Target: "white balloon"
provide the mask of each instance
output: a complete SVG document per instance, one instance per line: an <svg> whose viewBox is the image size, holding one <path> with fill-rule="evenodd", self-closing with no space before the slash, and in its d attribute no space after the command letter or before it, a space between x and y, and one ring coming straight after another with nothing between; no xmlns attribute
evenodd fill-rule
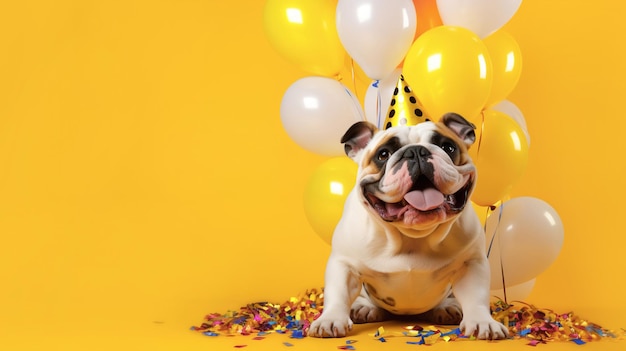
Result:
<svg viewBox="0 0 626 351"><path fill-rule="evenodd" d="M280 113L282 124L290 138L303 148L315 153L327 156L337 156L344 155L344 149L340 142L342 136L352 124L365 119L363 111L357 98L348 88L338 81L330 78L322 77L305 77L292 84L285 93L281 102Z"/></svg>
<svg viewBox="0 0 626 351"><path fill-rule="evenodd" d="M506 114L515 120L520 126L525 135L527 140L527 143L530 147L530 137L525 119L521 110L512 102L508 100L503 100L491 107L491 109L502 112Z"/></svg>
<svg viewBox="0 0 626 351"><path fill-rule="evenodd" d="M500 28L510 20L517 11L522 1L523 0L437 0L437 5L443 24L463 27L472 31L483 39Z"/></svg>
<svg viewBox="0 0 626 351"><path fill-rule="evenodd" d="M528 281L520 284L514 285L506 285L506 295L501 283L500 281L500 289L491 289L490 293L492 298L496 297L509 302L514 301L522 301L528 298L534 287L537 279L532 279Z"/></svg>
<svg viewBox="0 0 626 351"><path fill-rule="evenodd" d="M502 281L507 286L521 284L534 278L549 267L559 255L564 239L564 232L561 220L555 210L548 204L542 200L531 197L518 197L505 202L492 213L487 220L486 226L487 250L491 273L491 289L497 289L502 287Z"/></svg>
<svg viewBox="0 0 626 351"><path fill-rule="evenodd" d="M369 85L364 98L364 109L367 120L375 125L380 129L382 129L382 122L384 124L385 116L390 106L395 87L396 87L402 71L401 69L395 69L392 73L382 80L375 80Z"/></svg>
<svg viewBox="0 0 626 351"><path fill-rule="evenodd" d="M392 1L380 0L339 0L336 12L336 25L339 38L345 49L371 79L379 80L386 77L399 65L409 49L413 41L417 22L415 8L411 0L396 0Z"/></svg>

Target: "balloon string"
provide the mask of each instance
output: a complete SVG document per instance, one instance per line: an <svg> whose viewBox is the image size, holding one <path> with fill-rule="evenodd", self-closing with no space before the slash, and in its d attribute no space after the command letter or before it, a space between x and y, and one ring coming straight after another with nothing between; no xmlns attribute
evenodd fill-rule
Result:
<svg viewBox="0 0 626 351"><path fill-rule="evenodd" d="M358 101L358 94L356 80L356 75L354 65L354 61L351 57L350 62L350 72L353 89L352 90L344 83L344 78L339 72L334 78L341 83L345 88L346 93L355 100ZM362 121L367 121L367 119L361 108L358 108L358 113ZM357 104L360 107L360 103L357 102Z"/></svg>
<svg viewBox="0 0 626 351"><path fill-rule="evenodd" d="M498 228L501 222L504 209L504 201L500 206L500 210L498 214L498 222L496 223L496 227L490 241L489 247L487 252L487 256L489 259L493 245L496 236L498 232ZM502 257L501 242L497 243L500 247L500 267L502 280L502 284L504 297L504 303L508 303L506 287L505 278L504 267ZM485 232L486 230L486 222L485 224Z"/></svg>
<svg viewBox="0 0 626 351"><path fill-rule="evenodd" d="M484 132L484 127L485 123L484 112L481 111L481 127L480 125L481 130L477 146L477 157L480 153L481 145Z"/></svg>
<svg viewBox="0 0 626 351"><path fill-rule="evenodd" d="M494 230L492 237L491 237L489 246L487 252L487 257L489 258L490 256L494 241L495 241L496 234L497 232L497 228L499 224L499 219L497 224L496 222L496 230ZM487 221L485 221L484 229L487 231ZM501 216L501 212L500 210L500 214ZM486 210L489 211L489 210L490 209ZM500 220L500 217L499 218Z"/></svg>
<svg viewBox="0 0 626 351"><path fill-rule="evenodd" d="M380 92L380 88L377 87L379 83L378 79L374 84L374 86L378 88L376 89L377 93L376 108L377 122L377 126L379 129L383 129L382 123L381 112L381 108L382 100Z"/></svg>
<svg viewBox="0 0 626 351"><path fill-rule="evenodd" d="M357 96L358 98L358 91L356 81L356 72L354 66L354 59L350 58L350 70L353 88L356 97ZM362 117L363 121L366 121L366 118L364 114Z"/></svg>
<svg viewBox="0 0 626 351"><path fill-rule="evenodd" d="M504 301L507 305L508 304L507 293L505 279L504 269L502 260L502 256L500 256L500 264L502 280L503 292L504 297Z"/></svg>

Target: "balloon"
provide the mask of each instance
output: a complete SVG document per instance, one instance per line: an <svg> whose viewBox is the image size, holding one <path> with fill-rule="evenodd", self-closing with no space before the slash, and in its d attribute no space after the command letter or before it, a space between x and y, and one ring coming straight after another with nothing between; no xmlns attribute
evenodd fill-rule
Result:
<svg viewBox="0 0 626 351"><path fill-rule="evenodd" d="M519 46L513 37L509 34L500 30L488 36L484 41L492 61L493 67L493 83L490 95L486 105L490 106L506 98L513 90L517 84L521 75L522 63L521 51Z"/></svg>
<svg viewBox="0 0 626 351"><path fill-rule="evenodd" d="M455 112L474 122L478 121L480 114L489 96L492 83L492 64L486 47L480 38L467 29L449 26L438 26L421 35L413 44L408 53L404 63L403 74L408 83L424 106L428 114L436 120L446 113Z"/></svg>
<svg viewBox="0 0 626 351"><path fill-rule="evenodd" d="M267 0L264 10L264 29L270 43L284 58L310 73L324 76L333 77L337 75L343 67L346 54L337 34L335 12L337 0Z"/></svg>
<svg viewBox="0 0 626 351"><path fill-rule="evenodd" d="M534 287L537 279L532 279L528 281L520 284L514 285L506 285L506 295L500 281L500 289L494 289L492 288L490 292L493 297L497 297L501 299L506 299L506 301L521 301L527 299Z"/></svg>
<svg viewBox="0 0 626 351"><path fill-rule="evenodd" d="M464 27L476 33L479 37L484 38L496 31L509 21L517 11L520 5L522 0L436 0L439 13L444 24Z"/></svg>
<svg viewBox="0 0 626 351"><path fill-rule="evenodd" d="M560 217L552 207L544 201L534 197L518 197L505 202L487 219L486 231L488 255L491 272L491 289L502 289L503 273L506 287L528 282L547 269L556 259L562 247L564 236L563 226Z"/></svg>
<svg viewBox="0 0 626 351"><path fill-rule="evenodd" d="M325 161L313 172L308 181L304 195L304 206L305 214L314 231L326 242L330 244L335 226L339 221L342 215L345 200L355 184L358 165L350 159L344 156L332 158Z"/></svg>
<svg viewBox="0 0 626 351"><path fill-rule="evenodd" d="M382 128L382 124L384 120L386 112L389 107L395 88L401 74L401 69L395 69L392 73L383 79L374 81L368 86L364 102L365 113L367 120L375 125L379 128Z"/></svg>
<svg viewBox="0 0 626 351"><path fill-rule="evenodd" d="M356 61L370 78L380 80L390 75L402 60L413 41L416 28L416 17L414 5L411 0L378 1L374 0L339 0L336 11L336 27L341 42L350 56Z"/></svg>
<svg viewBox="0 0 626 351"><path fill-rule="evenodd" d="M295 82L288 88L283 97L280 108L281 119L283 126L290 138L303 148L318 154L330 156L344 155L344 149L340 142L342 136L351 125L364 119L364 113L355 95L341 83L331 78L319 77L305 77Z"/></svg>
<svg viewBox="0 0 626 351"><path fill-rule="evenodd" d="M530 147L530 137L525 119L521 110L512 102L508 100L503 100L491 107L492 110L499 111L504 113L512 118L517 122L524 133L526 137L527 143Z"/></svg>
<svg viewBox="0 0 626 351"><path fill-rule="evenodd" d="M416 11L417 24L415 38L419 37L423 33L432 28L443 25L439 13L436 2L436 0L412 0Z"/></svg>
<svg viewBox="0 0 626 351"><path fill-rule="evenodd" d="M477 136L477 143L470 148L469 152L477 169L478 179L471 200L482 206L492 205L505 198L515 184L521 177L527 165L528 159L528 146L520 126L510 117L498 111L486 109L483 113L484 122L478 128L482 130L481 134Z"/></svg>

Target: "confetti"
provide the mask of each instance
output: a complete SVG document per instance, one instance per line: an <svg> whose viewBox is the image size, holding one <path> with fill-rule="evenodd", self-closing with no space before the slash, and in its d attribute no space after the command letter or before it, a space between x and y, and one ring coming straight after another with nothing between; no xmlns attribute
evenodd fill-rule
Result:
<svg viewBox="0 0 626 351"><path fill-rule="evenodd" d="M198 327L192 327L191 330L206 333L221 333L225 335L248 335L256 333L269 333L273 332L282 333L292 332L291 337L296 338L305 337L311 323L321 314L323 307L323 292L313 289L300 296L291 298L283 304L274 304L266 302L252 303L240 308L239 311L228 311L224 314L212 313L205 316L204 322Z"/></svg>
<svg viewBox="0 0 626 351"><path fill-rule="evenodd" d="M297 297L293 297L281 304L262 302L248 304L237 311L230 310L223 314L215 313L207 314L201 326L193 326L189 329L210 337L244 335L256 335L252 340L262 340L271 333L285 334L290 333L291 338L298 339L306 337L310 325L323 311L324 294L318 290L312 289ZM528 345L534 346L551 342L568 341L581 345L606 338L624 340L626 336L626 329L612 330L606 329L596 324L581 318L572 312L566 313L556 313L549 309L543 309L521 302L510 303L500 300L491 303L492 317L509 328L510 339L521 339L528 340ZM459 328L447 329L437 326L408 325L400 331L387 331L381 326L370 336L381 342L386 342L388 337L404 337L413 339L405 343L414 345L429 345L439 342L452 342L456 340L478 340L474 335L467 337L462 334ZM356 350L352 344L358 340L347 340L345 345L337 347L343 350ZM284 342L285 347L293 347L292 343ZM248 345L236 345L235 348L242 348Z"/></svg>
<svg viewBox="0 0 626 351"><path fill-rule="evenodd" d="M292 333L291 338L302 338L306 335L304 335L304 331L300 330L294 330Z"/></svg>
<svg viewBox="0 0 626 351"><path fill-rule="evenodd" d="M379 337L385 334L385 330L382 326L377 329L377 331L373 334L368 334L371 336L375 337Z"/></svg>
<svg viewBox="0 0 626 351"><path fill-rule="evenodd" d="M558 314L549 309L540 309L532 305L517 301L520 307L500 300L492 304L492 316L497 320L508 326L510 335L515 339L521 338L530 340L529 345L535 346L541 343L556 341L570 341L580 345L589 342L599 340L603 337L607 337L623 339L626 335L623 329L619 332L608 330L581 318L573 313Z"/></svg>

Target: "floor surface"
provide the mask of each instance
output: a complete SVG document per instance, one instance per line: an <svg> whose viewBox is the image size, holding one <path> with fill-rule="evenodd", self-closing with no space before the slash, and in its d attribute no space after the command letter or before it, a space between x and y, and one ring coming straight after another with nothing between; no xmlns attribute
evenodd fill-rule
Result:
<svg viewBox="0 0 626 351"><path fill-rule="evenodd" d="M98 351L143 350L159 351L163 350L182 351L233 350L237 349L254 350L317 351L330 350L387 350L391 351L414 350L427 347L433 350L531 350L527 340L480 341L474 340L439 341L430 346L411 344L407 342L415 343L418 339L402 336L387 336L384 343L371 335L382 325L388 334L401 333L404 326L398 322L388 322L380 324L357 325L349 337L336 339L320 339L307 337L300 339L290 338L288 334L271 333L260 338L255 335L245 336L207 336L193 331L182 321L117 321L95 326L81 325L58 325L51 327L33 325L32 329L13 330L8 333L2 342L2 350L12 351L57 350L75 351L82 350ZM626 341L607 338L582 345L577 345L572 342L551 342L534 346L542 350L626 350Z"/></svg>

